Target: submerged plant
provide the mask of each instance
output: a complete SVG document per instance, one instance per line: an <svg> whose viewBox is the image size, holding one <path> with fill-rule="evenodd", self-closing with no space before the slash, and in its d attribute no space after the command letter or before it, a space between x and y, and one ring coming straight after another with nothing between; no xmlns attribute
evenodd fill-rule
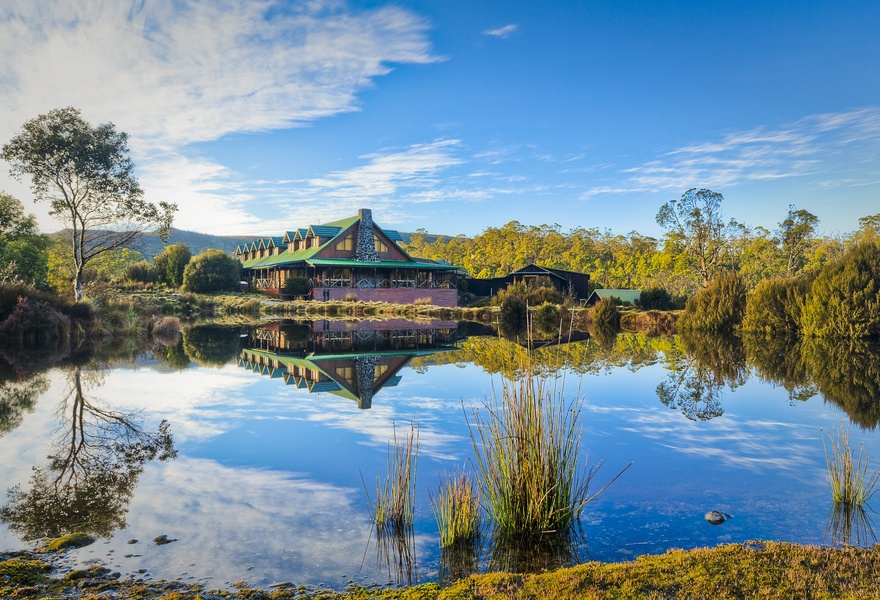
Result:
<svg viewBox="0 0 880 600"><path fill-rule="evenodd" d="M413 526L414 518L414 511L416 476L416 463L419 446L419 437L418 428L411 423L409 431L398 440L395 424L393 428L392 439L389 443L386 473L383 480L381 473L377 474L375 505L367 494L374 520L380 532L386 527L396 529Z"/></svg>
<svg viewBox="0 0 880 600"><path fill-rule="evenodd" d="M448 548L454 545L475 541L479 536L480 518L479 496L471 476L464 472L447 474L445 481L441 481L438 496L431 496L431 504L440 534L440 548Z"/></svg>
<svg viewBox="0 0 880 600"><path fill-rule="evenodd" d="M581 433L580 420L581 397L570 404L565 401L564 385L557 389L559 379L535 375L527 368L518 380L502 382L501 401L486 402L484 415L474 408L470 431L475 450L477 470L483 501L489 517L502 535L517 535L566 530L577 520L583 507L616 479L619 474L594 495L589 496L588 485L601 463L589 470L579 467Z"/></svg>

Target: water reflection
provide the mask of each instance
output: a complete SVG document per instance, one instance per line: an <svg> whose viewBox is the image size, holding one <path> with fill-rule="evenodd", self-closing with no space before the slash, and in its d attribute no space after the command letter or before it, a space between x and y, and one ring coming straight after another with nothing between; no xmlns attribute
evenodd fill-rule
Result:
<svg viewBox="0 0 880 600"><path fill-rule="evenodd" d="M33 412L38 398L49 388L48 378L43 374L27 377L18 377L8 368L4 371L0 362L0 437L20 426L26 413Z"/></svg>
<svg viewBox="0 0 880 600"><path fill-rule="evenodd" d="M681 337L684 346L674 346L667 355L669 373L665 381L657 385L657 394L662 403L671 408L677 409L690 420L703 421L720 416L724 413L722 400L726 386L733 389L745 383L748 375L743 344L737 337L706 336L701 334L690 333Z"/></svg>
<svg viewBox="0 0 880 600"><path fill-rule="evenodd" d="M10 490L8 503L0 509L0 519L25 540L54 537L74 532L85 532L107 537L116 529L124 527L127 508L145 463L154 460L165 461L176 455L168 422L162 421L155 430L145 428L135 414L110 410L88 396L88 391L101 385L101 371L75 366L68 373L68 392L58 410L58 426L47 465L35 465L27 490L18 485Z"/></svg>
<svg viewBox="0 0 880 600"><path fill-rule="evenodd" d="M513 536L495 535L490 543L491 551L488 569L492 571L515 573L532 573L572 566L583 562L582 550L587 547L586 537L578 519L573 526L563 531L556 531L524 536Z"/></svg>
<svg viewBox="0 0 880 600"><path fill-rule="evenodd" d="M415 548L415 536L413 527L376 527L376 559L378 564L383 565L387 568L389 581L398 586L410 586L419 583L419 574Z"/></svg>
<svg viewBox="0 0 880 600"><path fill-rule="evenodd" d="M452 350L459 336L455 322L443 321L414 322L398 320L360 322L354 325L344 321L319 320L310 322L280 321L249 329L244 348L240 351L238 363L241 367L308 391L330 393L355 401L361 409L371 409L373 397L384 387L397 385L402 377L398 373L413 357Z"/></svg>

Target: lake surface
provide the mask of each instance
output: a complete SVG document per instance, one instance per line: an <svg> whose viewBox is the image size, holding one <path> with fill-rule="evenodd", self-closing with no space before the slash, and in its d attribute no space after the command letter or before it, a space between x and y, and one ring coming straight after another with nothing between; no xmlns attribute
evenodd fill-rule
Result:
<svg viewBox="0 0 880 600"><path fill-rule="evenodd" d="M0 530L0 549L35 547L35 538L83 529L101 536L96 544L71 552L74 564L98 560L125 575L191 580L222 588L240 580L261 588L281 581L341 588L350 582L403 584L435 580L458 570L521 567L520 549L500 547L486 534L476 557L441 554L429 497L443 473L470 466L474 451L467 417L500 390L503 377L512 377L526 350L477 326L442 322L286 322L261 327L213 326L187 330L179 343L125 360L78 360L35 374L4 369L0 400L0 488L8 490ZM548 343L532 353L545 375L557 378L566 399L581 398L584 466L604 462L591 484L597 490L632 461L632 466L583 511L581 531L546 549L551 565L591 560L622 561L647 553L764 539L814 544L873 543L872 533L858 523L841 538L829 532L830 495L822 432L845 426L856 449L861 444L880 466L878 355L873 347L781 350L763 345L744 348L730 341L653 338L630 333L598 342L582 333L569 343ZM376 539L364 486L373 497L378 472L385 473L389 440L414 423L419 429L416 522L411 536ZM703 518L712 509L733 517L715 527ZM176 541L159 546L151 540L162 534Z"/></svg>

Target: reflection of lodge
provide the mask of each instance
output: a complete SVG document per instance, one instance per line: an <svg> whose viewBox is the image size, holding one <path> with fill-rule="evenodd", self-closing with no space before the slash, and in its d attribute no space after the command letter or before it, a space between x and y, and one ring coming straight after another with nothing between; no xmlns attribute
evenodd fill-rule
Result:
<svg viewBox="0 0 880 600"><path fill-rule="evenodd" d="M385 386L396 386L401 377L397 373L415 356L452 349L457 337L457 328L455 322L437 321L423 323L396 320L358 323L356 329L342 321L318 321L307 323L284 321L273 323L253 330L248 337L248 348L242 349L238 365L310 392L327 392L356 401L360 408L370 408L373 396Z"/></svg>

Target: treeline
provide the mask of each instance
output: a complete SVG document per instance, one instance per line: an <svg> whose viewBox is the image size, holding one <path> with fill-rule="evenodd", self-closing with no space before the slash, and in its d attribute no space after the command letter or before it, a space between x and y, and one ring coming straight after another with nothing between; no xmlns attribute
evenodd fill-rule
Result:
<svg viewBox="0 0 880 600"><path fill-rule="evenodd" d="M840 258L859 241L880 236L880 214L860 218L858 231L842 235L816 235L819 219L807 211L790 205L787 213L779 215L778 228L770 230L725 220L721 212L722 196L709 190L689 190L680 199L663 204L656 219L667 231L661 240L635 232L621 234L605 229L579 227L564 232L559 224L524 225L514 220L499 228L488 228L475 237L435 237L421 229L413 233L406 249L413 255L448 262L462 267L477 278L504 276L531 263L549 267L589 273L594 286L601 288L645 289L663 288L672 296L690 296L723 273L735 272L747 290L772 277L817 273L826 265Z"/></svg>

